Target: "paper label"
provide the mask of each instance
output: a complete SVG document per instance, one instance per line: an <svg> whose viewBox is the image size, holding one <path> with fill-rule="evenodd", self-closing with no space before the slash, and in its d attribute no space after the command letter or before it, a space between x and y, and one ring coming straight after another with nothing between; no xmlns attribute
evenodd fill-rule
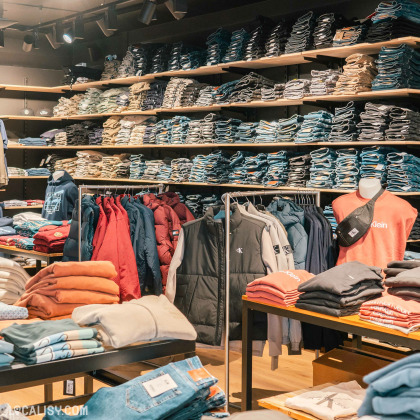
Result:
<svg viewBox="0 0 420 420"><path fill-rule="evenodd" d="M356 228L352 229L348 234L349 236L353 238L355 236L359 233L358 229Z"/></svg>
<svg viewBox="0 0 420 420"><path fill-rule="evenodd" d="M212 375L204 368L199 368L194 370L188 371L188 373L195 382L198 382L204 379L206 379L212 377Z"/></svg>
<svg viewBox="0 0 420 420"><path fill-rule="evenodd" d="M178 387L176 383L169 374L165 374L156 378L143 383L142 384L148 393L151 398L153 398L166 392L170 390Z"/></svg>

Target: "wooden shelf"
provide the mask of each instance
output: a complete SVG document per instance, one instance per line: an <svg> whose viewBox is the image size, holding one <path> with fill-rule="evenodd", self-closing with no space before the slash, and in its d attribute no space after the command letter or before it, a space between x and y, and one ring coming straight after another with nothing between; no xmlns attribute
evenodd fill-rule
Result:
<svg viewBox="0 0 420 420"><path fill-rule="evenodd" d="M17 180L19 179L23 180L34 179L47 179L50 177L48 176L10 176L9 179Z"/></svg>
<svg viewBox="0 0 420 420"><path fill-rule="evenodd" d="M43 207L43 205L35 205L31 206L27 205L29 206L17 206L7 207L3 207L3 210L19 210L36 209L42 209Z"/></svg>
<svg viewBox="0 0 420 420"><path fill-rule="evenodd" d="M409 97L420 98L420 89L393 89L391 90L383 90L363 92L353 95L335 95L313 96L309 96L304 98L304 102L315 102L319 101L324 102L341 102L348 101L371 100L377 99L400 98L407 98Z"/></svg>
<svg viewBox="0 0 420 420"><path fill-rule="evenodd" d="M24 85L1 84L0 84L0 90L10 91L27 92L50 93L64 93L65 91L63 88L59 87L34 86Z"/></svg>
<svg viewBox="0 0 420 420"><path fill-rule="evenodd" d="M419 243L420 241L420 239L414 240L412 239L410 240L411 239L407 240L407 243Z"/></svg>
<svg viewBox="0 0 420 420"><path fill-rule="evenodd" d="M0 119L5 120L13 120L32 121L61 121L61 118L57 117L45 117L33 116L13 115L2 115L1 117L0 115Z"/></svg>
<svg viewBox="0 0 420 420"><path fill-rule="evenodd" d="M0 252L5 251L9 251L10 254L14 251L21 253L28 254L28 256L32 255L34 256L47 257L51 258L52 257L59 257L63 255L63 253L50 253L52 254L43 253L31 250L28 250L20 248L13 246L8 246L0 245Z"/></svg>

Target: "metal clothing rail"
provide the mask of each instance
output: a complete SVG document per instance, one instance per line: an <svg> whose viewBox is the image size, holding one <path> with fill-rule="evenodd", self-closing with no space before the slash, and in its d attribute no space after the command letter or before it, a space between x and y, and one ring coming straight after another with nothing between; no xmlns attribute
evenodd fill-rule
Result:
<svg viewBox="0 0 420 420"><path fill-rule="evenodd" d="M319 208L320 204L320 191L285 190L280 189L276 190L262 191L260 192L256 191L236 192L223 194L222 199L225 205L225 247L226 267L225 304L225 390L227 402L226 409L228 412L230 399L229 392L229 362L230 358L229 353L229 333L230 313L229 309L230 293L230 215L231 199L242 197L269 196L299 196L303 197L307 196L311 196L315 198L315 203Z"/></svg>
<svg viewBox="0 0 420 420"><path fill-rule="evenodd" d="M85 193L90 192L94 192L110 190L109 192L120 190L125 190L123 191L131 190L129 191L138 190L158 190L159 195L164 191L165 185L163 184L152 184L150 185L143 185L139 186L135 185L80 185L78 189L78 223L79 221L78 230L78 260L81 261L81 241L82 219L82 210L81 212L82 204L82 198Z"/></svg>

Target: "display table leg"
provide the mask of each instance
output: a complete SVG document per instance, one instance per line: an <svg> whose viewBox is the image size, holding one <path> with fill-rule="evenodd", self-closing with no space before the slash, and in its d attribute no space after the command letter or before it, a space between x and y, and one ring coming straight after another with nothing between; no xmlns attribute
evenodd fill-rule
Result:
<svg viewBox="0 0 420 420"><path fill-rule="evenodd" d="M247 302L243 300L242 323L242 402L241 406L243 412L252 409L252 336L254 311L249 308Z"/></svg>

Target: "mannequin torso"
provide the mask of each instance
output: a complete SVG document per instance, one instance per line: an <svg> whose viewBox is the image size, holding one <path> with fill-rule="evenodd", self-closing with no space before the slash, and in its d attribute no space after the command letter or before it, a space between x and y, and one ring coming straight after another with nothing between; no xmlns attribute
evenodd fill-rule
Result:
<svg viewBox="0 0 420 420"><path fill-rule="evenodd" d="M61 177L64 175L64 171L55 171L52 176L54 177L52 178L56 181Z"/></svg>
<svg viewBox="0 0 420 420"><path fill-rule="evenodd" d="M372 199L380 190L382 188L380 180L376 178L370 179L372 178L364 178L360 180L359 185L359 192L362 197L366 199Z"/></svg>

